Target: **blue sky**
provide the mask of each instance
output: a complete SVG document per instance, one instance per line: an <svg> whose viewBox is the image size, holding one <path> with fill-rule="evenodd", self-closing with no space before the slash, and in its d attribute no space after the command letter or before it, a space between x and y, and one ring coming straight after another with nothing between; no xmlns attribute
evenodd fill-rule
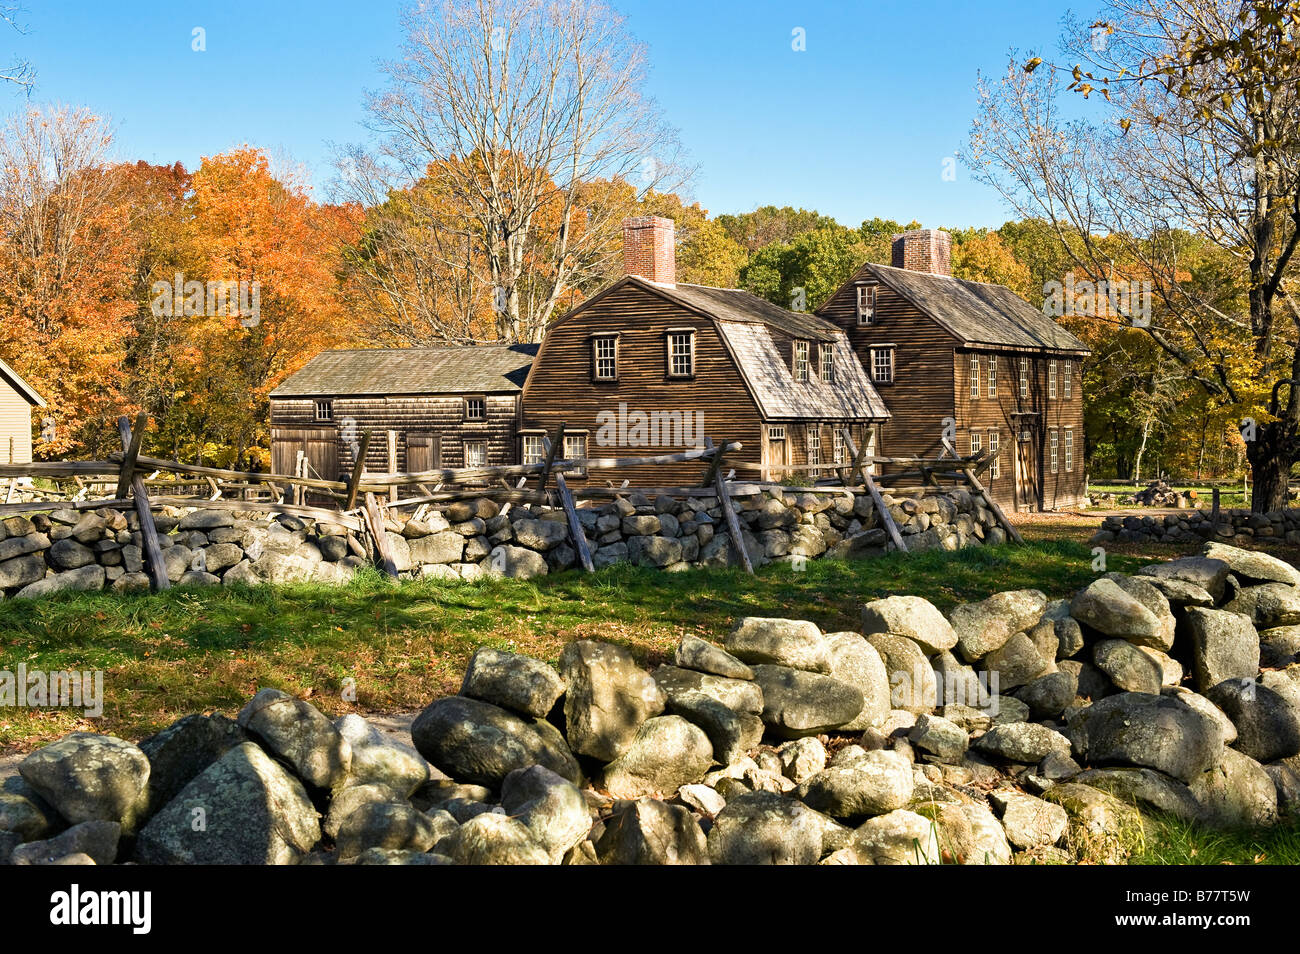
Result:
<svg viewBox="0 0 1300 954"><path fill-rule="evenodd" d="M693 196L715 215L769 204L813 207L851 226L873 216L938 225L999 226L1008 216L998 197L958 167L955 181L943 180L943 161L963 146L974 110L976 71L1000 72L1010 49L1050 49L1067 6L1042 0L801 2L734 2L730 0L612 0L635 36L650 47L650 89L699 166ZM363 92L383 84L378 61L395 56L400 40L397 0L315 0L191 2L26 0L25 35L0 32L0 63L21 54L39 73L33 99L86 105L114 120L118 157L195 166L200 158L248 141L303 164L322 186L330 177L329 144L364 140ZM206 30L206 52L191 50L193 28ZM806 51L791 50L793 29L805 30ZM22 96L0 89L10 108L20 106Z"/></svg>

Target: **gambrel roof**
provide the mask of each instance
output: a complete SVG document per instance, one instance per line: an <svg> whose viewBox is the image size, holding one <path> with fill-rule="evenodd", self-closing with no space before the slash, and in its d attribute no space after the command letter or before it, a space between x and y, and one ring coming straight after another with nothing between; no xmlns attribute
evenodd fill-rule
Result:
<svg viewBox="0 0 1300 954"><path fill-rule="evenodd" d="M319 397L354 395L408 395L517 392L521 390L538 349L537 344L513 344L426 348L335 350L322 352L273 390L270 398Z"/></svg>
<svg viewBox="0 0 1300 954"><path fill-rule="evenodd" d="M860 284L870 276L897 292L967 345L1057 351L1087 354L1090 350L1086 344L1007 287L867 262L849 281L848 285Z"/></svg>

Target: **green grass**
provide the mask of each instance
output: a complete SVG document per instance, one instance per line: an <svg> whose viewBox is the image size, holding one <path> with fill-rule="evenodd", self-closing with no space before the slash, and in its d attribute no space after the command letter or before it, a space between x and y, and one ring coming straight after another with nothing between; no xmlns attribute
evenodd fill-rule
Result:
<svg viewBox="0 0 1300 954"><path fill-rule="evenodd" d="M1241 864L1291 865L1300 864L1300 819L1290 819L1272 828L1216 831L1163 815L1147 815L1147 835L1143 847L1129 858L1129 865L1208 865Z"/></svg>

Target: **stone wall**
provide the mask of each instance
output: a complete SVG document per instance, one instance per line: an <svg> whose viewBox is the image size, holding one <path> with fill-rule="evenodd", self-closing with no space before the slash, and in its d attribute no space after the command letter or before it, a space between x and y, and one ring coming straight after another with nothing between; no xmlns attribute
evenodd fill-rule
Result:
<svg viewBox="0 0 1300 954"><path fill-rule="evenodd" d="M1113 541L1130 542L1197 542L1211 539L1239 546L1250 546L1255 539L1283 540L1290 544L1300 545L1300 508L1257 514L1248 509L1220 509L1217 522L1211 520L1211 510L1200 509L1160 516L1107 516L1090 542L1097 544Z"/></svg>
<svg viewBox="0 0 1300 954"><path fill-rule="evenodd" d="M0 863L289 864L986 864L1120 861L1141 836L1143 811L1157 810L1196 824L1233 829L1268 826L1300 807L1300 571L1270 556L1211 543L1203 555L1099 577L1069 599L1050 600L1038 589L1003 592L941 612L922 597L894 595L861 605L858 632L825 633L812 622L773 617L742 617L715 642L685 635L670 663L648 670L627 648L587 639L566 644L556 663L481 646L470 660L459 693L436 699L411 723L409 739L383 735L354 712L332 720L310 702L264 688L232 719L220 714L188 716L137 745L105 734L75 733L30 754L0 791ZM195 805L205 808L205 827L193 825Z"/></svg>
<svg viewBox="0 0 1300 954"><path fill-rule="evenodd" d="M168 576L172 583L185 586L294 581L345 582L360 568L374 562L362 538L338 525L285 515L273 518L250 512L161 508L155 515ZM400 577L472 579L485 574L528 578L578 566L563 510L545 507L501 508L488 498L480 498L426 511L399 523L391 511L387 536ZM34 597L65 590L148 590L135 511L63 509L0 521L0 593L8 597ZM602 505L579 508L579 519L597 568L623 562L671 570L738 564L718 497L649 497L633 493ZM746 548L755 565L820 558L866 558L892 550L869 495L764 492L735 500ZM940 495L899 499L884 497L910 551L959 548L1006 539L991 512L964 490Z"/></svg>

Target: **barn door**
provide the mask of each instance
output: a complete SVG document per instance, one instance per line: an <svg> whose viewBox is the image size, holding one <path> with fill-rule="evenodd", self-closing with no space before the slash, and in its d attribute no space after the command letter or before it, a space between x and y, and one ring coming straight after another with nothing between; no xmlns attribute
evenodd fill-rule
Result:
<svg viewBox="0 0 1300 954"><path fill-rule="evenodd" d="M785 427L781 425L774 425L768 427L768 439L767 443L769 472L768 479L783 483L788 474L783 468L789 463L788 444Z"/></svg>
<svg viewBox="0 0 1300 954"><path fill-rule="evenodd" d="M1039 475L1037 457L1037 441L1034 429L1030 424L1021 423L1017 432L1016 475L1016 506L1018 511L1032 511L1037 509L1039 497Z"/></svg>
<svg viewBox="0 0 1300 954"><path fill-rule="evenodd" d="M441 468L440 453L440 442L438 436L426 433L414 433L408 432L406 436L407 455L406 460L406 470L410 473L419 473Z"/></svg>

